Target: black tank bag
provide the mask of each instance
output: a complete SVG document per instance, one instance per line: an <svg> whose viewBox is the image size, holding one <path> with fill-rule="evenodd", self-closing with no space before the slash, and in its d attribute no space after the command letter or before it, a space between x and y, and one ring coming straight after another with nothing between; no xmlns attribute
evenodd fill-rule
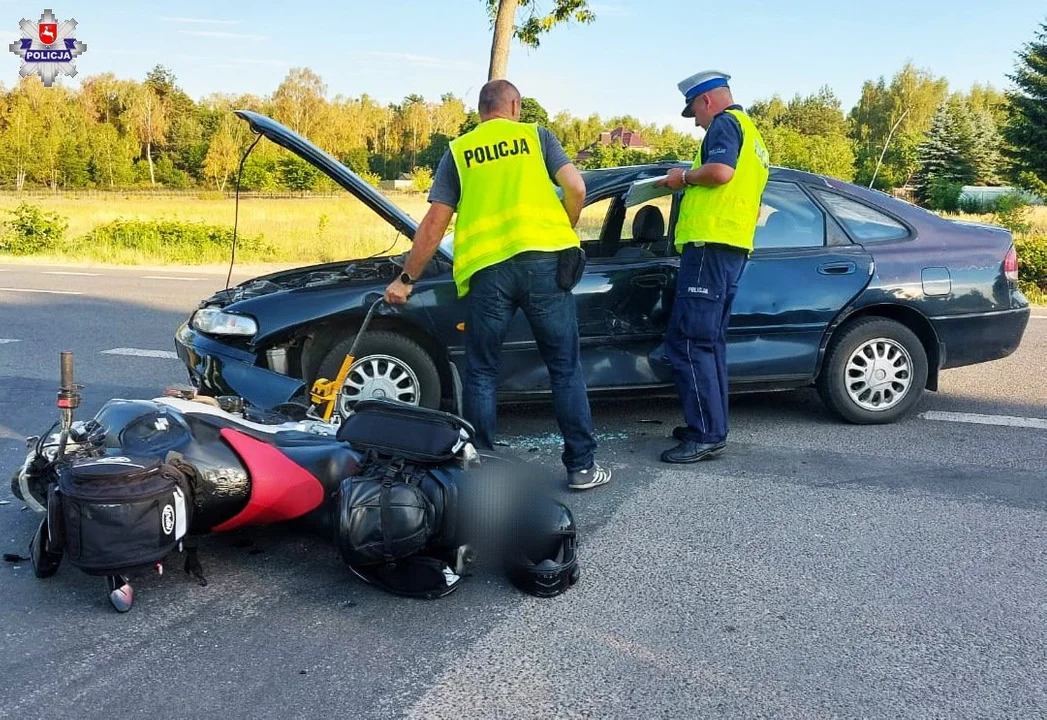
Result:
<svg viewBox="0 0 1047 720"><path fill-rule="evenodd" d="M61 508L51 516L62 524L60 528L51 527L52 537L63 548L65 559L89 575L109 575L157 563L179 547L191 524L192 505L191 486L185 474L178 469L155 458L118 457L107 456L74 461L61 469L54 499Z"/></svg>
<svg viewBox="0 0 1047 720"><path fill-rule="evenodd" d="M358 402L353 413L341 423L337 432L337 439L348 443L361 453L372 449L380 456L388 458L401 458L406 461L424 464L436 464L452 460L465 444L472 440L473 429L466 421L452 414L393 401L372 399Z"/></svg>

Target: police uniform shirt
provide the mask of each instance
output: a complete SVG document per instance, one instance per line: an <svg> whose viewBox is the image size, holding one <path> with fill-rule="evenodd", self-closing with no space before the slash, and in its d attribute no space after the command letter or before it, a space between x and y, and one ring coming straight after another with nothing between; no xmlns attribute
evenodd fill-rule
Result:
<svg viewBox="0 0 1047 720"><path fill-rule="evenodd" d="M429 203L436 202L453 207L457 207L461 194L461 186L458 170L450 151L446 151L439 164L428 197ZM541 143L541 151L550 179L554 181L557 172L565 165L570 163L570 159L553 133L544 127L539 127L538 132Z"/></svg>
<svg viewBox="0 0 1047 720"><path fill-rule="evenodd" d="M702 163L712 162L726 165L736 168L743 140L741 126L737 119L729 113L725 111L715 116L702 141L700 158ZM741 105L733 104L728 109L742 110Z"/></svg>

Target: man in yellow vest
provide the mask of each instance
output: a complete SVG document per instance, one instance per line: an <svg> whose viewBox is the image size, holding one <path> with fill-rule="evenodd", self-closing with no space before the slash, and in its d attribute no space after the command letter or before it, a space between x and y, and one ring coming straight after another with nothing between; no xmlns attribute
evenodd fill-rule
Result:
<svg viewBox="0 0 1047 720"><path fill-rule="evenodd" d="M675 232L675 244L681 256L674 303L665 340L666 356L674 366L676 386L682 401L686 425L675 428L672 435L680 444L662 453L661 460L671 463L692 463L711 457L725 447L728 430L727 326L738 283L753 246L753 240L769 170L769 156L760 133L740 105L735 104L727 81L730 76L718 71L704 71L678 83L686 101L683 117L695 117L695 124L705 129L698 159L689 170L672 170L656 184L684 191Z"/></svg>
<svg viewBox="0 0 1047 720"><path fill-rule="evenodd" d="M609 482L611 474L594 462L595 436L581 363L575 300L570 290L577 278L569 272L579 257L580 240L574 231L587 193L583 179L551 132L536 125L519 122L521 97L515 86L504 80L493 80L482 87L477 107L482 123L453 142L438 166L429 196L430 208L419 226L400 278L389 284L384 296L389 303L404 303L440 243L453 213L457 210L453 248L453 274L459 297L466 297L465 350L467 367L463 385L464 417L475 427L477 446L491 450L496 427L496 398L502 342L518 307L524 312L550 376L555 414L565 444L562 456L571 489L588 489ZM554 182L563 189L563 201L557 196Z"/></svg>

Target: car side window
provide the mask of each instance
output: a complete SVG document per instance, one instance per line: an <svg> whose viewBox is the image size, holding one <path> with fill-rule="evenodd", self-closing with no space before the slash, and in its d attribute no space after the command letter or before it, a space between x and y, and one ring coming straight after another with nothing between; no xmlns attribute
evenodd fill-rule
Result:
<svg viewBox="0 0 1047 720"><path fill-rule="evenodd" d="M582 242L597 241L601 238L604 225L608 215L608 211L615 197L609 197L594 202L583 207L575 229Z"/></svg>
<svg viewBox="0 0 1047 720"><path fill-rule="evenodd" d="M624 219L622 225L618 256L629 257L663 257L668 255L672 242L669 236L669 225L671 220L675 196L671 194L625 208Z"/></svg>
<svg viewBox="0 0 1047 720"><path fill-rule="evenodd" d="M795 184L789 182L771 181L766 185L762 199L760 214L754 240L754 250L786 248L821 247L825 245L826 224L824 212Z"/></svg>
<svg viewBox="0 0 1047 720"><path fill-rule="evenodd" d="M886 215L863 204L849 199L835 193L812 188L812 190L818 198L841 223L849 234L858 242L880 242L900 239L909 236L908 228Z"/></svg>

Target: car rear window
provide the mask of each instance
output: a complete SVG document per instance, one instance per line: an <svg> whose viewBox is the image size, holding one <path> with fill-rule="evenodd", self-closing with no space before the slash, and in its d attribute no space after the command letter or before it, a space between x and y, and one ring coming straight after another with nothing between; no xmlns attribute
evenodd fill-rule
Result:
<svg viewBox="0 0 1047 720"><path fill-rule="evenodd" d="M813 191L857 242L881 242L906 238L909 234L908 228L892 218L868 206L828 191L812 188Z"/></svg>

